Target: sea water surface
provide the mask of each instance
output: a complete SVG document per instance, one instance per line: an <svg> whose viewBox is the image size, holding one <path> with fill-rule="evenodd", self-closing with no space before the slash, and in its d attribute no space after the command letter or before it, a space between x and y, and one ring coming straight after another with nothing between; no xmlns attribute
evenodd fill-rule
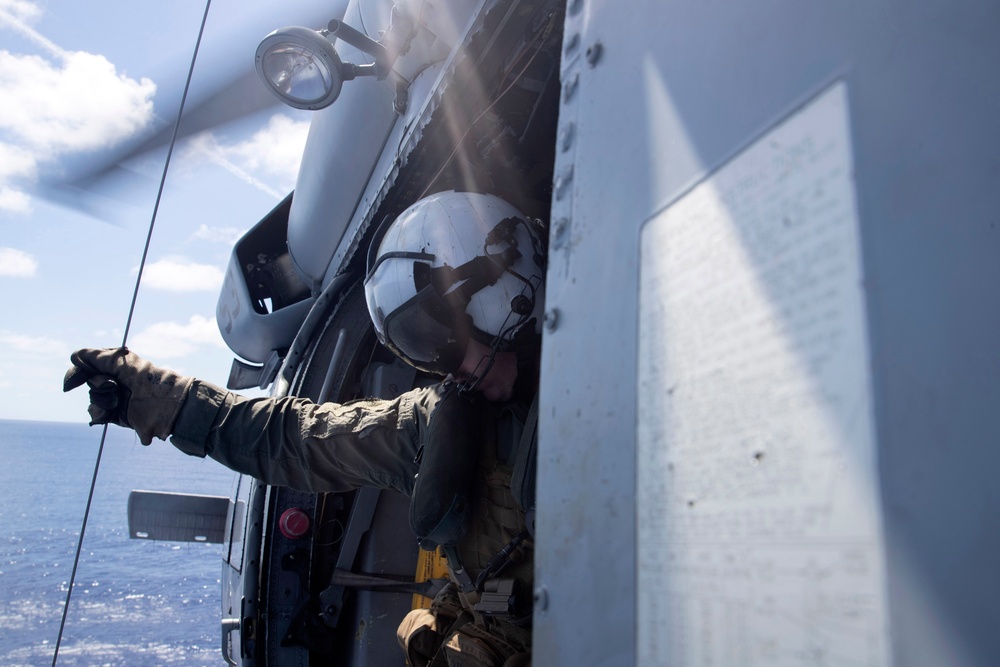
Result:
<svg viewBox="0 0 1000 667"><path fill-rule="evenodd" d="M144 448L131 431L112 426L109 430L57 664L68 666L220 665L220 585L222 545L129 540L127 521L127 497L132 488L229 496L234 475L216 462L187 456L161 441ZM76 424L0 420L0 666L51 665L102 428Z"/></svg>

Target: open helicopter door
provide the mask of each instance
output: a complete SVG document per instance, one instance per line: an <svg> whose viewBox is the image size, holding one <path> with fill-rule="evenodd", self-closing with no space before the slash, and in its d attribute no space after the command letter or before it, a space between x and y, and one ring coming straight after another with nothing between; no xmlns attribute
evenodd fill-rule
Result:
<svg viewBox="0 0 1000 667"><path fill-rule="evenodd" d="M309 493L268 485L241 475L236 493L239 504L247 510L246 533L242 540L234 529L224 584L222 633L223 653L230 665L309 665L335 657L339 665L390 665L401 658L394 634L400 619L415 605L430 603L414 596L433 596L441 582L430 579L439 572L420 555L408 526L408 497L368 487L345 493ZM360 283L342 293L333 294L326 311L316 321L316 330L302 333L311 342L291 372L290 390L294 395L342 402L361 396L390 398L421 383L434 381L394 359L391 353L377 345Z"/></svg>
<svg viewBox="0 0 1000 667"><path fill-rule="evenodd" d="M847 3L771 2L731 3L568 0L540 400L534 662L543 665L1000 665L1000 578L996 574L1000 412L996 290L1000 282L999 189L1000 7L993 0Z"/></svg>
<svg viewBox="0 0 1000 667"><path fill-rule="evenodd" d="M409 69L406 111L395 120L380 152L346 150L342 137L359 131L352 115L371 116L366 104L351 105L343 96L322 118L314 118L302 171L311 185L300 182L288 207L279 206L238 244L220 301L220 318L230 348L261 367L239 366L230 388L273 383L272 393L343 402L360 397L391 398L415 386L441 380L412 370L376 341L362 289L366 252L382 221L392 219L428 192L456 189L497 192L529 216L542 218L549 211L563 5L555 0L515 0L433 3L418 1L395 4L417 10L425 25L400 62ZM223 639L226 658L245 667L311 664L378 665L402 662L395 635L399 623L414 605L427 606L444 573L440 561L419 550L408 523L409 501L406 495L365 489L354 492L309 494L255 483L246 505L248 509L241 567L225 584ZM284 269L287 257L313 283L306 297ZM309 520L304 532L279 530L288 511ZM430 49L441 37L449 49L426 63L419 43ZM351 19L351 4L344 21L375 33L378 21ZM361 3L365 10L391 12L391 0ZM360 94L377 81L353 81L350 89ZM335 154L349 172L323 158ZM274 301L274 284L288 297ZM279 282L262 281L277 269ZM308 314L299 318L299 304L308 304Z"/></svg>

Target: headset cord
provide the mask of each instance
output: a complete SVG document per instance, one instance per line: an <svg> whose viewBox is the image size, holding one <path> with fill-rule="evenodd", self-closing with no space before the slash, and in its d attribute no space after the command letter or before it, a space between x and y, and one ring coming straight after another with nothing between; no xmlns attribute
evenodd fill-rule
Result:
<svg viewBox="0 0 1000 667"><path fill-rule="evenodd" d="M122 340L122 347L126 346L149 248L172 154L177 140L180 123L193 75L194 68L207 21L211 0L206 0L205 8L198 34L166 157L147 233ZM92 503L109 425L105 422L100 443L73 563L51 666L56 667L66 622Z"/></svg>

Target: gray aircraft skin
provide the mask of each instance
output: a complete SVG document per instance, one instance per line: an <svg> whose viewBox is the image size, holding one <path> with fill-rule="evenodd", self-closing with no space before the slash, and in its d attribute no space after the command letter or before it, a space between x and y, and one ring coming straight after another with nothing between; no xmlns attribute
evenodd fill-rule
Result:
<svg viewBox="0 0 1000 667"><path fill-rule="evenodd" d="M408 368L375 341L360 285L378 228L425 194L451 189L496 193L548 227L549 247L540 389L533 664L537 665L983 666L1000 664L999 530L1000 333L1000 6L993 0L840 3L560 0L395 0L354 0L329 16L380 44L374 47L345 28L330 36L342 62L367 68L314 116L295 191L236 243L217 311L222 334L237 357L229 386L335 401L396 394L435 379ZM196 510L218 517L226 551L221 644L230 665L403 664L394 628L413 603L418 551L407 524L408 499L372 489L316 496L240 478L231 501ZM288 511L309 521L304 536L288 526Z"/></svg>

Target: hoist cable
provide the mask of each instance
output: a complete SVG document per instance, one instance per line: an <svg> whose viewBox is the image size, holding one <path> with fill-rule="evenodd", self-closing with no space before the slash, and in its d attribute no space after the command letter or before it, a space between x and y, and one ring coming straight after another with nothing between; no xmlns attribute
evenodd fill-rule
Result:
<svg viewBox="0 0 1000 667"><path fill-rule="evenodd" d="M206 0L205 7L180 103L176 117L153 208L142 253L121 345L125 347L128 339L144 269L172 155L178 136L181 119L189 90L197 57L207 21L211 0ZM56 666L63 637L83 544L108 430L106 422L103 429L74 558L52 661L52 667Z"/></svg>

